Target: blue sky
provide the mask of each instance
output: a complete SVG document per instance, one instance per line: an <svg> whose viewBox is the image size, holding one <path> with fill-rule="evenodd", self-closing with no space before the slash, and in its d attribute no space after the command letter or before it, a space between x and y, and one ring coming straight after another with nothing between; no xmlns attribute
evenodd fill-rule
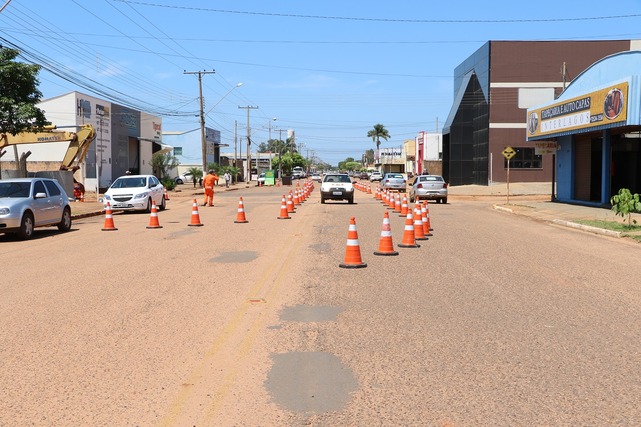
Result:
<svg viewBox="0 0 641 427"><path fill-rule="evenodd" d="M0 44L18 46L30 61L45 63L64 72L65 80L44 69L39 76L44 99L75 90L104 98L126 99L132 106L163 117L163 130L182 132L199 128L197 76L183 73L214 69L217 73L202 76L207 126L220 129L223 142L233 146L234 122L238 125L239 137L245 137L247 121L245 106L259 107L250 111L251 135L255 144L267 141L271 121L272 137L277 138L280 130L293 129L302 153L335 165L349 156L359 159L364 151L375 146L366 133L377 123L383 123L392 137L380 147L396 147L422 130L435 131L443 125L453 103L453 69L488 40L596 40L641 38L641 1L621 0L613 8L592 0L577 2L455 1L434 3L423 0L400 1L309 1L101 0L12 0L0 14ZM200 163L200 132L191 132L181 139L185 156Z"/></svg>

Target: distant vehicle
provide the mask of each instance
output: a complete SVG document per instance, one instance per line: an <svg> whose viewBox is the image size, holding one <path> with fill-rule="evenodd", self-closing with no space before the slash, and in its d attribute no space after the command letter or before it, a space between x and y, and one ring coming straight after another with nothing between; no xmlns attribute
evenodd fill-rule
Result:
<svg viewBox="0 0 641 427"><path fill-rule="evenodd" d="M323 205L327 199L334 200L347 200L349 204L354 204L354 189L352 181L348 174L333 173L329 173L324 176L320 189L321 197L320 201Z"/></svg>
<svg viewBox="0 0 641 427"><path fill-rule="evenodd" d="M305 178L306 176L306 174L303 168L299 166L292 168L292 175L294 179L298 179Z"/></svg>
<svg viewBox="0 0 641 427"><path fill-rule="evenodd" d="M173 179L177 184L192 183L193 183L193 176L190 172L186 172Z"/></svg>
<svg viewBox="0 0 641 427"><path fill-rule="evenodd" d="M314 181L318 182L322 182L322 178L320 174L316 173L314 173L311 175L311 179Z"/></svg>
<svg viewBox="0 0 641 427"><path fill-rule="evenodd" d="M377 171L372 171L369 177L370 181L374 182L377 181L382 181L383 177L382 173Z"/></svg>
<svg viewBox="0 0 641 427"><path fill-rule="evenodd" d="M44 178L16 178L12 179L0 180L0 233L14 233L20 238L25 240L32 238L36 227L51 226L57 226L60 231L65 232L71 230L71 210L68 196L56 180Z"/></svg>
<svg viewBox="0 0 641 427"><path fill-rule="evenodd" d="M266 173L264 172L258 175L257 181L259 186L265 184L265 181Z"/></svg>
<svg viewBox="0 0 641 427"><path fill-rule="evenodd" d="M161 210L165 209L164 187L154 175L125 175L116 179L106 191L103 198L103 203L106 208L108 202L113 210L141 210L151 212L152 208L152 202Z"/></svg>
<svg viewBox="0 0 641 427"><path fill-rule="evenodd" d="M386 173L383 177L381 182L381 186L385 189L392 190L397 190L402 192L406 192L406 180L404 176L400 173Z"/></svg>
<svg viewBox="0 0 641 427"><path fill-rule="evenodd" d="M369 179L369 174L366 172L361 172L358 174L358 178L361 179L365 180Z"/></svg>
<svg viewBox="0 0 641 427"><path fill-rule="evenodd" d="M434 175L418 175L416 178L412 186L409 191L409 201L412 203L419 200L435 200L440 203L447 203L448 189L448 185L445 181L442 176Z"/></svg>

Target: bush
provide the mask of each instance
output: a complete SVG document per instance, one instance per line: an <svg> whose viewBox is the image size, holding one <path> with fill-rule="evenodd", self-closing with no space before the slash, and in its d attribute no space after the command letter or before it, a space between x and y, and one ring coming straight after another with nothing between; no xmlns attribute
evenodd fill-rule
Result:
<svg viewBox="0 0 641 427"><path fill-rule="evenodd" d="M618 193L609 200L612 205L612 211L624 218L627 217L628 228L631 228L633 223L636 224L637 220L631 220L631 213L641 213L641 203L639 193L632 194L628 188L621 188Z"/></svg>

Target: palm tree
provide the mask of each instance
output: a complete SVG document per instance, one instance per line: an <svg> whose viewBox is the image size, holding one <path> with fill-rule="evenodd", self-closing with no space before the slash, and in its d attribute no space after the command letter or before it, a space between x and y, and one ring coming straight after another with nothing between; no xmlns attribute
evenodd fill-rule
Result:
<svg viewBox="0 0 641 427"><path fill-rule="evenodd" d="M380 159L379 149L380 145L380 139L382 138L387 141L390 137L389 133L387 129L385 129L384 125L379 123L380 124L375 124L372 130L368 131L367 136L372 138L372 139L376 144L376 162Z"/></svg>

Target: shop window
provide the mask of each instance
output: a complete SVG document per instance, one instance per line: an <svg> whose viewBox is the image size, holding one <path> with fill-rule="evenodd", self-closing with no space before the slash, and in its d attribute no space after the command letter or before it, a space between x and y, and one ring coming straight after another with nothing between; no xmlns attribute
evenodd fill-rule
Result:
<svg viewBox="0 0 641 427"><path fill-rule="evenodd" d="M542 169L542 156L535 154L535 148L528 148L518 147L520 148L515 148L516 154L511 160L510 167L512 169ZM504 169L508 167L507 160L504 160Z"/></svg>

